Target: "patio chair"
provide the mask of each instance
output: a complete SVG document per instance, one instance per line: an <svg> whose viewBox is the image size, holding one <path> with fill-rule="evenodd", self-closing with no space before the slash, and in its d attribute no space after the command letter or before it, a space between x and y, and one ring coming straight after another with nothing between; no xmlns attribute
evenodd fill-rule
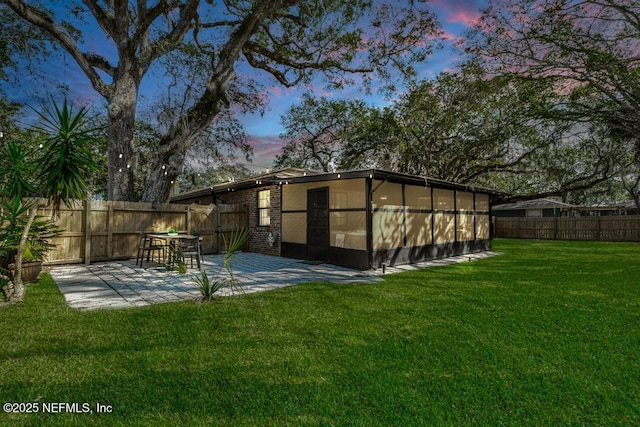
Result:
<svg viewBox="0 0 640 427"><path fill-rule="evenodd" d="M165 257L165 253L166 245L161 240L152 238L145 233L140 233L140 240L137 255L136 262L136 266L140 260L140 266L142 267L145 256L148 263L154 259L154 255L157 254L158 262L164 261Z"/></svg>
<svg viewBox="0 0 640 427"><path fill-rule="evenodd" d="M201 267L202 252L201 250L200 237L193 238L188 238L180 239L179 244L179 251L186 260L187 255L190 259L191 266L193 269L193 258L196 257L197 267L199 270Z"/></svg>

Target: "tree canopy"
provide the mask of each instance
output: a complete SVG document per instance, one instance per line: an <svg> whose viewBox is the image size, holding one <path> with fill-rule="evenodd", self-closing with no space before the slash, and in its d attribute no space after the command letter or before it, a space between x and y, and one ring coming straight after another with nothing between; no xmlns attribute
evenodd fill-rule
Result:
<svg viewBox="0 0 640 427"><path fill-rule="evenodd" d="M387 108L376 108L353 102L305 98L300 104L292 106L282 119L287 131L282 137L285 142L282 154L277 159L276 166L316 167L322 164L319 159L337 169L377 167L472 185L480 185L498 189L520 199L553 196L568 197L607 180L625 156L603 128L550 116L542 117L537 112L555 104L557 97L554 86L545 81L513 79L489 75L475 63L467 63L457 72L443 72L434 79L421 82Z"/></svg>
<svg viewBox="0 0 640 427"><path fill-rule="evenodd" d="M130 2L125 0L101 1L96 0L72 1L59 4L22 0L0 0L1 11L13 20L26 23L51 44L64 50L76 63L107 104L108 178L108 197L115 200L131 200L133 196L133 172L128 167L134 155L132 143L142 81L154 67L162 67L162 61L174 55L178 58L197 58L202 72L182 76L192 83L191 93L175 117L162 132L150 168L150 173L142 199L148 201L164 201L168 199L172 184L182 171L188 149L220 113L231 108L257 108L257 79L267 74L276 84L287 86L308 84L319 74L324 76L327 84L336 89L355 82L370 87L375 78L376 86L392 89L396 76L410 77L414 75L413 65L426 59L436 42L439 32L435 18L424 2L387 3L364 0L299 1L293 0L245 1L237 0L213 1L183 0ZM92 36L94 43L85 43ZM88 48L98 45L98 51Z"/></svg>
<svg viewBox="0 0 640 427"><path fill-rule="evenodd" d="M584 0L579 2L563 0L491 0L470 39L467 49L494 74L532 81L545 81L554 86L556 103L538 111L539 115L556 118L597 128L610 141L617 142L616 150L626 152L617 167L640 208L640 3L632 0Z"/></svg>

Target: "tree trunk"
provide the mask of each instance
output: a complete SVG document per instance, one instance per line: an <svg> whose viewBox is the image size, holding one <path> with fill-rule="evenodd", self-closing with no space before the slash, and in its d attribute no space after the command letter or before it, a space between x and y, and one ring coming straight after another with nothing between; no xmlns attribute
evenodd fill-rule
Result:
<svg viewBox="0 0 640 427"><path fill-rule="evenodd" d="M635 204L638 211L639 213L640 211L640 175L636 180L635 185L632 189L632 193Z"/></svg>
<svg viewBox="0 0 640 427"><path fill-rule="evenodd" d="M125 75L113 80L116 85L115 91L108 101L108 120L107 125L108 151L108 200L133 201L134 195L134 186L133 171L130 166L134 157L133 144L138 88L138 84L132 76Z"/></svg>
<svg viewBox="0 0 640 427"><path fill-rule="evenodd" d="M13 285L12 294L6 296L9 302L15 303L24 301L25 289L22 277L22 273L23 255L29 232L37 214L38 205L36 202L31 208L28 220L22 232L20 243L17 252L15 260L15 270L13 276Z"/></svg>
<svg viewBox="0 0 640 427"><path fill-rule="evenodd" d="M226 92L227 87L232 75L230 71L223 81L215 85L213 89L207 88L205 93L179 124L163 137L160 143L160 148L143 192L142 201L147 202L165 203L169 201L175 180L182 171L187 151L195 140L224 108L228 108L229 102Z"/></svg>
<svg viewBox="0 0 640 427"><path fill-rule="evenodd" d="M142 201L149 202L167 203L171 196L175 181L182 170L185 160L186 150L180 152L168 153L161 153L155 160L147 180L144 192L143 191ZM187 143L184 141L183 146Z"/></svg>

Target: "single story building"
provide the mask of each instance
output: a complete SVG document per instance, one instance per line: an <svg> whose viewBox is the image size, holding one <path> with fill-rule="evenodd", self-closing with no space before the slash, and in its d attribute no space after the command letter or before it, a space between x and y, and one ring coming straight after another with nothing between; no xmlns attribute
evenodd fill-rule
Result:
<svg viewBox="0 0 640 427"><path fill-rule="evenodd" d="M547 198L542 198L538 199L522 201L497 205L492 207L492 212L495 217L550 217L573 216L578 216L578 206L573 205L556 200Z"/></svg>
<svg viewBox="0 0 640 427"><path fill-rule="evenodd" d="M320 173L301 169L287 168L243 180L228 182L174 196L170 201L175 203L224 204L243 204L248 208L249 251L295 258L321 261L363 270L415 262L489 250L490 244L491 191L434 179L376 169L329 173Z"/></svg>
<svg viewBox="0 0 640 427"><path fill-rule="evenodd" d="M624 202L595 204L591 205L578 207L580 216L607 216L630 215L638 215L640 213L634 201L622 201Z"/></svg>

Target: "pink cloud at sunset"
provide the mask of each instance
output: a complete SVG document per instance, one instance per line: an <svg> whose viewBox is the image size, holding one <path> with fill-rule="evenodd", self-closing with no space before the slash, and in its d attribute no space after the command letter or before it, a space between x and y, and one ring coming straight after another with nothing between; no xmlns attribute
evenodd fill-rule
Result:
<svg viewBox="0 0 640 427"><path fill-rule="evenodd" d="M251 136L248 141L248 144L253 148L254 154L252 158L252 162L246 166L252 166L257 169L262 169L271 168L274 158L281 153L284 142L277 136Z"/></svg>
<svg viewBox="0 0 640 427"><path fill-rule="evenodd" d="M471 26L475 24L480 17L481 13L480 10L486 5L484 1L464 0L432 0L430 4L434 6L437 10L437 12L443 22L447 23L460 24L467 26Z"/></svg>

